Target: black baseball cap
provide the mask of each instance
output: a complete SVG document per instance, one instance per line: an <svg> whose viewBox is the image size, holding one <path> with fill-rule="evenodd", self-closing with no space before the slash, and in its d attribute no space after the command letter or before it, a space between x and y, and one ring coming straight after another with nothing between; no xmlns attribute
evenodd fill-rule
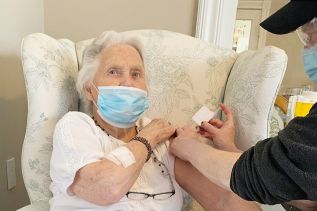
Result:
<svg viewBox="0 0 317 211"><path fill-rule="evenodd" d="M290 2L269 17L267 19L260 23L260 26L270 32L276 34L285 34L291 32L295 30L299 27L303 25L317 16L317 0L310 0L312 1L304 0L291 0Z"/></svg>

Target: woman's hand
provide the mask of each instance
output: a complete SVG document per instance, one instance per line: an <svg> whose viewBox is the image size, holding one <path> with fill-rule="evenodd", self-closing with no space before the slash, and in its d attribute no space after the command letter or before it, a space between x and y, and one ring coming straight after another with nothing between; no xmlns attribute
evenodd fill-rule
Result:
<svg viewBox="0 0 317 211"><path fill-rule="evenodd" d="M235 128L233 116L231 111L228 107L223 104L220 104L221 109L223 110L226 115L226 121L222 121L219 119L213 119L208 122L203 122L201 126L199 128L199 133L203 136L212 140L214 144L215 148L217 148L221 150L230 151L239 151L236 146L234 141L235 137Z"/></svg>
<svg viewBox="0 0 317 211"><path fill-rule="evenodd" d="M139 132L137 136L140 136L148 140L153 148L159 143L166 140L172 136L175 132L176 128L172 126L169 122L162 119L154 119L146 126Z"/></svg>

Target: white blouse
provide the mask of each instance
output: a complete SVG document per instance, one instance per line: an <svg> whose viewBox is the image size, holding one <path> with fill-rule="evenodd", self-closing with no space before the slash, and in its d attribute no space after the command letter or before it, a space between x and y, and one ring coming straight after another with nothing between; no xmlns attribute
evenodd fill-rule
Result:
<svg viewBox="0 0 317 211"><path fill-rule="evenodd" d="M54 134L53 141L53 149L50 167L50 174L52 181L50 188L54 196L50 201L50 205L51 211L70 211L79 210L84 211L101 210L105 211L112 210L124 210L169 211L176 211L181 210L183 202L182 190L175 180L174 171L174 157L169 154L168 149L168 142L159 145L154 149L154 153L160 161L166 165L171 175L176 193L171 197L165 200L156 200L151 197L143 200L133 200L129 199L125 196L118 202L109 206L99 206L86 201L74 195L68 193L67 189L73 182L77 171L81 168L90 163L100 161L117 148L127 143L110 136L109 136L97 126L91 117L81 112L69 112L57 123ZM160 168L156 162L151 158L143 167L138 178L130 191L144 192L152 194L172 191L171 185L168 177L163 175Z"/></svg>

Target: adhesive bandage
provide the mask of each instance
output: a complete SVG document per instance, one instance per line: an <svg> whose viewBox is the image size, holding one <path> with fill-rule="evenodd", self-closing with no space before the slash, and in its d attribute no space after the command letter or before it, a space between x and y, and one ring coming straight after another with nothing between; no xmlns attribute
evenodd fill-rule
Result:
<svg viewBox="0 0 317 211"><path fill-rule="evenodd" d="M132 152L127 147L123 146L117 148L116 149L108 154L105 158L112 161L113 162L117 165L121 165L125 168L126 168L131 165L135 163L136 161L134 156Z"/></svg>

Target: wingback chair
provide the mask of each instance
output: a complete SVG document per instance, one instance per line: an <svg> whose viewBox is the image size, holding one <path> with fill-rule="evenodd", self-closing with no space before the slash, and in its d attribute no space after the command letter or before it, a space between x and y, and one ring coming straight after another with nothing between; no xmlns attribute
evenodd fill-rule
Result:
<svg viewBox="0 0 317 211"><path fill-rule="evenodd" d="M125 36L136 36L142 47L143 59L150 78L149 87L149 96L150 108L145 115L151 118L160 117L178 125L194 125L190 118L203 105L215 110L221 101L233 109L237 129L236 138L239 147L244 150L255 144L259 140L268 137L270 115L287 63L287 57L283 50L273 47L268 47L255 51L248 51L238 54L231 50L223 49L189 36L173 32L160 30L139 30L122 32ZM67 39L57 40L44 34L36 33L25 37L22 44L22 60L28 100L28 114L26 132L22 153L22 169L24 181L31 204L19 210L45 211L50 209L48 202L51 197L49 186L51 181L49 173L49 165L52 148L52 136L56 122L68 111L82 110L75 86L77 74L82 64L82 55L85 48L93 39L87 40L75 43ZM184 206L184 209L200 210L199 206L192 204Z"/></svg>

